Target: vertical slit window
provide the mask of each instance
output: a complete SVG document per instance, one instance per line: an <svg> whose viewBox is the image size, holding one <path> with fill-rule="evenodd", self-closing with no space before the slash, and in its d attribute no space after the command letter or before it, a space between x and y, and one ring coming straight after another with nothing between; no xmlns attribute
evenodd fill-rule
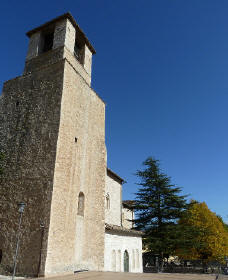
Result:
<svg viewBox="0 0 228 280"><path fill-rule="evenodd" d="M106 196L106 209L109 210L110 208L110 197L108 193Z"/></svg>
<svg viewBox="0 0 228 280"><path fill-rule="evenodd" d="M84 216L84 211L85 197L83 193L84 192L80 192L78 198L78 212L77 214L81 216Z"/></svg>

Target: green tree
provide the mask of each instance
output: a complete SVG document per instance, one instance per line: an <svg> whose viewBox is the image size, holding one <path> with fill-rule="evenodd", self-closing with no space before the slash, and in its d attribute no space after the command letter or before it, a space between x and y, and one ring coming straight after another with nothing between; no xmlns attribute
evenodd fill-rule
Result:
<svg viewBox="0 0 228 280"><path fill-rule="evenodd" d="M138 184L140 187L136 195L135 207L136 211L136 217L135 222L137 229L142 230L145 234L143 238L144 247L151 253L159 255L162 261L163 257L174 253L175 250L178 245L180 237L180 233L177 221L181 218L183 212L187 207L186 196L180 194L182 189L172 184L170 178L159 169L159 161L149 157L143 163L145 169L136 171L136 176L138 177L140 182Z"/></svg>
<svg viewBox="0 0 228 280"><path fill-rule="evenodd" d="M197 259L201 259L205 264L212 260L224 261L224 257L228 255L228 234L226 229L221 219L216 216L216 214L209 210L205 202L201 203L194 202L189 208L186 212L184 216L180 219L179 224L187 228L194 228L194 232L197 233L193 237L192 247L187 250L183 250L183 248L179 248L177 251L177 255L181 258L194 260Z"/></svg>

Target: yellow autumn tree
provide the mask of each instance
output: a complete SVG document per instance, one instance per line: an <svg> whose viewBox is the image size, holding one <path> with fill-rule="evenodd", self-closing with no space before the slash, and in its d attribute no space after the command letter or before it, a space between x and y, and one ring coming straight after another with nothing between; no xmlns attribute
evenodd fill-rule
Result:
<svg viewBox="0 0 228 280"><path fill-rule="evenodd" d="M185 259L193 260L200 259L204 261L205 263L212 260L216 260L222 262L224 261L224 257L228 255L228 233L225 229L223 224L216 214L209 210L209 209L205 202L199 203L194 201L191 205L184 216L180 219L179 224L183 228L186 233L191 232L191 238L190 242L191 246L187 248L182 247L177 249L177 254L180 258ZM186 234L185 237L190 235Z"/></svg>

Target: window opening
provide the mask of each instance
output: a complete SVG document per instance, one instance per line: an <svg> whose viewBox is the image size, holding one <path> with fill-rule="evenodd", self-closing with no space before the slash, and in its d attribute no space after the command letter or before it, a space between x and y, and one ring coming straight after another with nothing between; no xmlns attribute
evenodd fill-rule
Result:
<svg viewBox="0 0 228 280"><path fill-rule="evenodd" d="M129 255L126 249L124 252L124 272L129 272Z"/></svg>
<svg viewBox="0 0 228 280"><path fill-rule="evenodd" d="M54 32L50 33L44 35L44 39L43 52L46 52L52 49L54 36Z"/></svg>
<svg viewBox="0 0 228 280"><path fill-rule="evenodd" d="M84 64L84 57L85 47L85 43L84 39L82 35L79 31L76 30L76 35L74 49L74 54L77 60L82 64Z"/></svg>
<svg viewBox="0 0 228 280"><path fill-rule="evenodd" d="M50 29L46 30L41 33L40 48L40 53L43 53L48 51L52 49L53 45L54 37L54 28L48 28Z"/></svg>
<svg viewBox="0 0 228 280"><path fill-rule="evenodd" d="M110 197L108 193L106 196L106 208L107 210L110 209Z"/></svg>
<svg viewBox="0 0 228 280"><path fill-rule="evenodd" d="M83 193L84 192L80 192L78 198L78 215L83 216L84 216L84 205L85 197Z"/></svg>
<svg viewBox="0 0 228 280"><path fill-rule="evenodd" d="M121 250L118 250L118 266L117 271L121 271Z"/></svg>

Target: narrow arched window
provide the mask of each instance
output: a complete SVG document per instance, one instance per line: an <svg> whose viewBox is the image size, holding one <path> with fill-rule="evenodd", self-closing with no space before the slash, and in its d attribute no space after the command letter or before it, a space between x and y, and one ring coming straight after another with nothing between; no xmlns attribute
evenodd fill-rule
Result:
<svg viewBox="0 0 228 280"><path fill-rule="evenodd" d="M78 198L78 212L77 214L81 216L84 216L84 209L85 197L83 192L80 192Z"/></svg>
<svg viewBox="0 0 228 280"><path fill-rule="evenodd" d="M118 254L117 261L118 262L117 265L118 265L117 270L118 271L120 272L121 270L121 250L118 250Z"/></svg>
<svg viewBox="0 0 228 280"><path fill-rule="evenodd" d="M0 263L1 265L2 257L2 250L0 248Z"/></svg>
<svg viewBox="0 0 228 280"><path fill-rule="evenodd" d="M124 272L129 272L129 254L127 250L125 250L124 253Z"/></svg>
<svg viewBox="0 0 228 280"><path fill-rule="evenodd" d="M114 250L112 250L112 259L111 257L112 265L112 271L116 271L116 251Z"/></svg>
<svg viewBox="0 0 228 280"><path fill-rule="evenodd" d="M106 196L106 209L110 209L110 197L108 193Z"/></svg>

